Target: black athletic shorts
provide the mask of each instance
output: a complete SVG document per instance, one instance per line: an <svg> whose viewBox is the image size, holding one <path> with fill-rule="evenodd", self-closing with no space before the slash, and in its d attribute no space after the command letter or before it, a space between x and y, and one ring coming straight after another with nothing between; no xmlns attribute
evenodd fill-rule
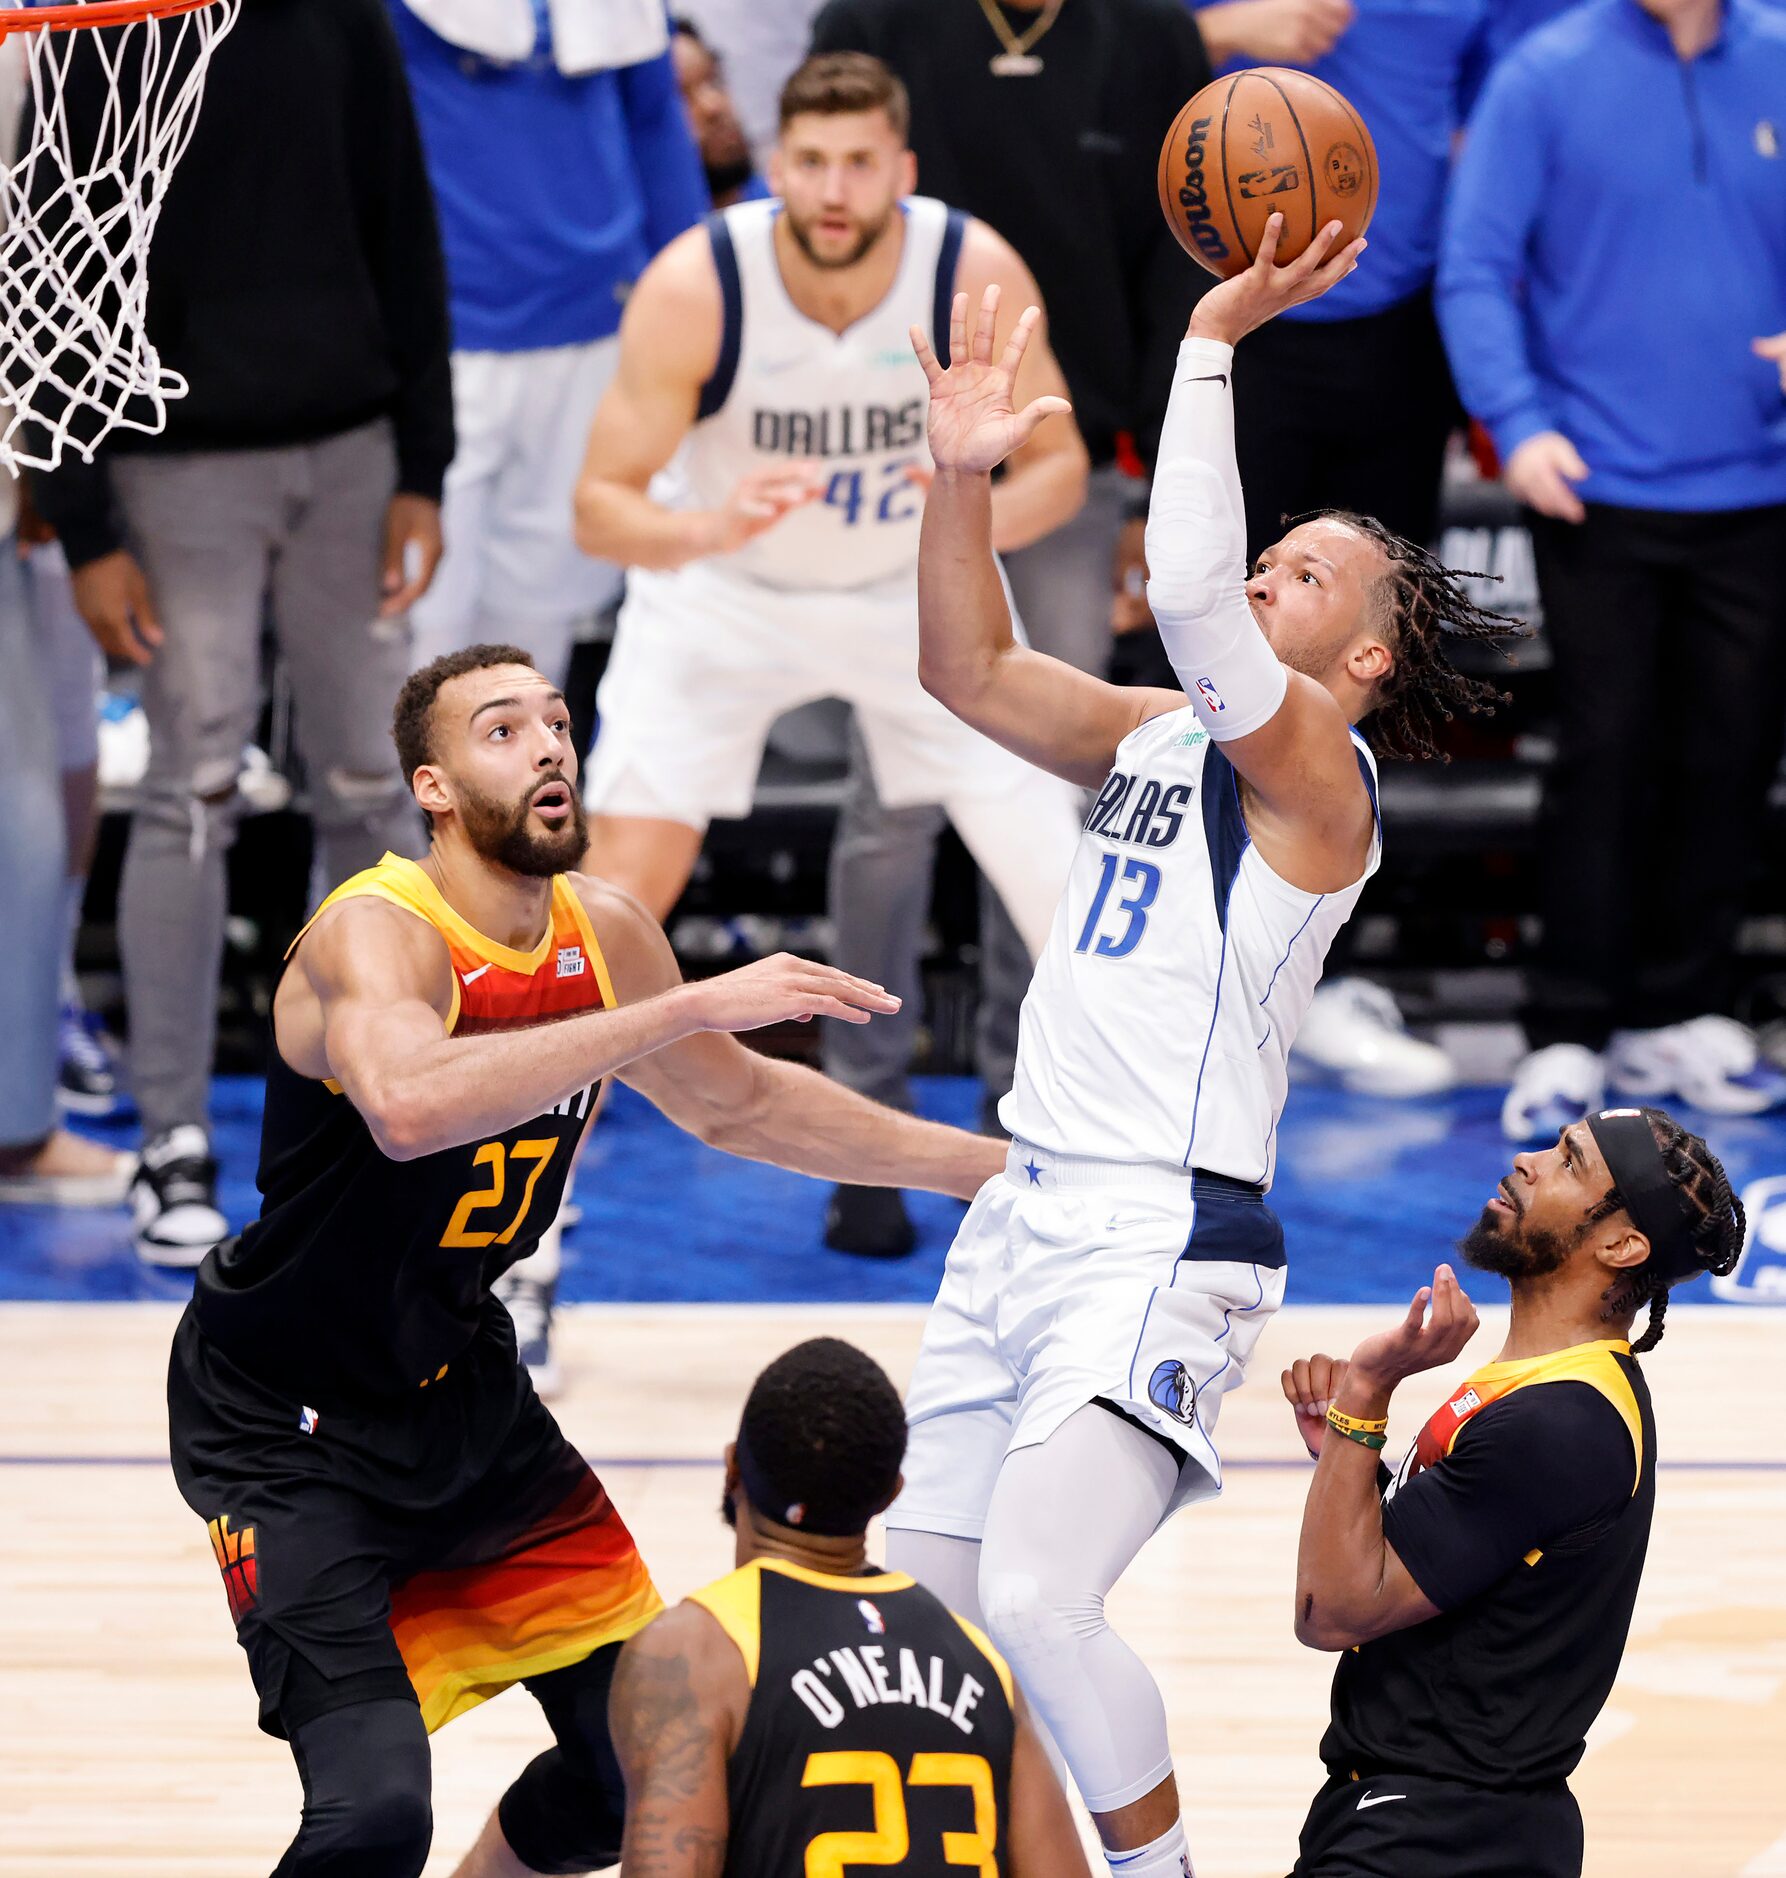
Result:
<svg viewBox="0 0 1786 1878"><path fill-rule="evenodd" d="M595 1475L540 1402L517 1356L507 1313L492 1303L473 1345L427 1386L400 1400L320 1413L247 1375L202 1333L189 1307L175 1334L168 1385L172 1463L182 1498L206 1522L234 1624L260 1698L260 1726L278 1736L329 1709L383 1696L414 1696L430 1730L514 1683L575 1663L639 1630L662 1606L631 1536Z"/></svg>
<svg viewBox="0 0 1786 1878"><path fill-rule="evenodd" d="M1420 1775L1332 1776L1316 1796L1302 1830L1299 1857L1290 1878L1581 1878L1584 1835L1578 1806L1565 1783L1538 1789L1495 1791Z"/></svg>

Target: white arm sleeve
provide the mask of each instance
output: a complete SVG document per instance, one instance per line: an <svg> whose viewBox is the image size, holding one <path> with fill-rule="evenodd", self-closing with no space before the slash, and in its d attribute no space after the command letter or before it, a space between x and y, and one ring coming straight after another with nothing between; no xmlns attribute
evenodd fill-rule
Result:
<svg viewBox="0 0 1786 1878"><path fill-rule="evenodd" d="M1198 717L1215 741L1232 740L1257 730L1277 712L1287 691L1287 675L1254 618L1246 597L1246 527L1235 455L1231 383L1233 348L1220 342L1187 338L1181 345L1162 434L1146 529L1149 601L1168 656Z"/></svg>

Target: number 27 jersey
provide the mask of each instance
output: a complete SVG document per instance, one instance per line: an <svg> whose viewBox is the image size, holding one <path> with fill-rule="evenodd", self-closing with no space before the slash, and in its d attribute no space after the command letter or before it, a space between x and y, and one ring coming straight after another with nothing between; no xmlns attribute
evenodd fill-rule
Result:
<svg viewBox="0 0 1786 1878"><path fill-rule="evenodd" d="M1283 880L1250 842L1234 767L1188 706L1147 720L1126 738L1085 822L1061 903L1023 1006L1014 1083L999 1116L1012 1135L1059 1154L1194 1167L1269 1187L1275 1165L1276 1130L1287 1088L1289 1051L1320 978L1327 950L1381 859L1380 833L1356 882L1336 893L1309 893ZM1375 807L1377 774L1368 747L1353 733L1357 761Z"/></svg>

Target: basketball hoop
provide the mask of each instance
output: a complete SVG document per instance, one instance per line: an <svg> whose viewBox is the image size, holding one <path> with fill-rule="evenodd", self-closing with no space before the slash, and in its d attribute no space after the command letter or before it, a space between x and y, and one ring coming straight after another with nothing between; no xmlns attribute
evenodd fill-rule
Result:
<svg viewBox="0 0 1786 1878"><path fill-rule="evenodd" d="M212 52L237 19L243 0L85 0L43 6L0 0L0 59L25 102L17 153L0 173L0 397L0 466L15 475L22 466L53 470L70 448L86 459L115 427L157 433L164 425L166 402L186 394L186 380L163 365L145 330L148 250L167 188L193 131ZM77 73L82 99L77 123L69 115L70 73Z"/></svg>

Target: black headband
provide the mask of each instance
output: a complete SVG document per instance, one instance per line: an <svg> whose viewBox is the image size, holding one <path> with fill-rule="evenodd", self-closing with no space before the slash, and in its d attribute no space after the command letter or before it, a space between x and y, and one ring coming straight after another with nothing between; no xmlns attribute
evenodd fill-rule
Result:
<svg viewBox="0 0 1786 1878"><path fill-rule="evenodd" d="M876 1508L795 1500L773 1481L752 1452L742 1427L735 1443L735 1464L752 1506L772 1521L807 1533L829 1537L853 1537L864 1533Z"/></svg>
<svg viewBox="0 0 1786 1878"><path fill-rule="evenodd" d="M1588 1127L1610 1171L1615 1188L1633 1224L1650 1242L1650 1256L1638 1270L1656 1275L1667 1286L1705 1270L1692 1239L1698 1216L1683 1191L1669 1177L1663 1155L1646 1118L1637 1108L1609 1109L1586 1118Z"/></svg>

